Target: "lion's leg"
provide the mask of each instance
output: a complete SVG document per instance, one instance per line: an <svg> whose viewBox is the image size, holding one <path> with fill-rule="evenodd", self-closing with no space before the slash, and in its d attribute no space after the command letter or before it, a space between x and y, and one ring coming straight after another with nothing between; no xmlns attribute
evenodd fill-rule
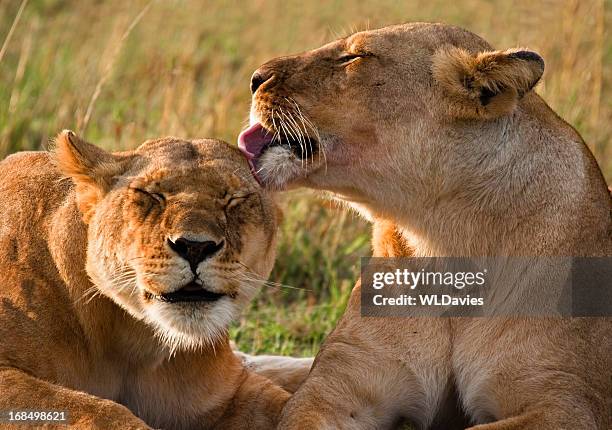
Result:
<svg viewBox="0 0 612 430"><path fill-rule="evenodd" d="M361 318L359 306L359 287L353 291L347 311L334 331L325 342L316 358L309 376L286 405L279 425L279 429L380 429L391 428L401 419L405 418L425 428L431 424L448 391L450 376L450 347L449 322L443 319L416 318L412 319L372 318Z"/></svg>
<svg viewBox="0 0 612 430"><path fill-rule="evenodd" d="M411 363L387 360L383 354L342 343L329 343L317 358L310 375L290 400L284 410L279 429L355 429L368 430L392 428L403 416L426 427L433 419L438 402L428 397L437 397L431 391L442 391L446 378L421 380L422 375L417 375L417 369L411 369Z"/></svg>
<svg viewBox="0 0 612 430"><path fill-rule="evenodd" d="M390 427L398 416L393 407L389 407L387 395L398 389L388 380L380 381L383 376L376 370L382 363L376 363L373 356L366 356L363 351L349 345L337 344L328 344L326 349L319 356L310 376L286 406L279 429L375 429ZM404 377L397 375L398 379Z"/></svg>
<svg viewBox="0 0 612 430"><path fill-rule="evenodd" d="M276 428L282 409L289 398L290 394L263 376L245 370L243 379L230 403L225 409L225 414L215 423L214 428L219 430L234 429L266 430Z"/></svg>
<svg viewBox="0 0 612 430"><path fill-rule="evenodd" d="M110 400L102 399L85 393L58 386L31 376L20 370L12 368L0 368L0 411L64 411L67 415L68 423L75 428L103 429L107 430L120 429L150 429L147 425L123 406Z"/></svg>

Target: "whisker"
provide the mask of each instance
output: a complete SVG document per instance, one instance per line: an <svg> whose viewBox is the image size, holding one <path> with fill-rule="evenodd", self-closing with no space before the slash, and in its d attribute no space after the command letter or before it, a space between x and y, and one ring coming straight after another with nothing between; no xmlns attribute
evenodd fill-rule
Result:
<svg viewBox="0 0 612 430"><path fill-rule="evenodd" d="M311 164L314 164L314 154L312 144L312 139L307 129L304 116L301 111L298 104L293 100L286 99L289 101L292 101L295 106L297 110L298 119L299 119L304 131L304 133L306 136L308 141L310 152L310 156L311 157L307 157L307 161L306 165L308 166L308 159L310 158L311 162Z"/></svg>
<svg viewBox="0 0 612 430"><path fill-rule="evenodd" d="M305 127L308 127L312 132L316 140L319 144L319 149L318 154L319 162L321 161L321 157L323 157L323 162L326 173L327 171L327 160L325 148L323 144L323 141L318 130L312 122L307 116L303 114L296 100L291 97L288 97L288 100L293 103ZM314 162L314 154L312 154L313 160Z"/></svg>
<svg viewBox="0 0 612 430"><path fill-rule="evenodd" d="M280 140L280 133L276 124L275 117L275 112L274 108L272 108L271 113L272 124L273 124L275 134L274 135L272 139L272 140L276 139Z"/></svg>
<svg viewBox="0 0 612 430"><path fill-rule="evenodd" d="M253 280L264 283L268 286L272 286L280 288L285 288L298 290L313 291L313 290L307 288L299 287L292 286L288 285L267 280L262 278L245 264L238 260L237 262L244 268L246 269L248 274L255 278Z"/></svg>
<svg viewBox="0 0 612 430"><path fill-rule="evenodd" d="M98 288L94 285L83 292L83 294L78 299L74 301L74 304L77 304L82 301L86 299L89 299L84 304L88 304L92 299L98 295L102 294L101 293ZM90 296L92 297L87 297Z"/></svg>
<svg viewBox="0 0 612 430"><path fill-rule="evenodd" d="M304 157L305 149L303 141L303 137L301 131L296 128L295 122L291 116L281 110L280 114L281 113L285 119L284 122L291 131L292 136L295 136L294 139L297 140L300 146L301 154L300 160L301 158L302 169L304 166Z"/></svg>
<svg viewBox="0 0 612 430"><path fill-rule="evenodd" d="M294 118L296 125L299 129L301 134L302 134L310 140L310 137L304 123L303 116L299 107L294 101L286 97L283 98L287 101L291 103L291 102L296 106L297 110L296 115L299 120L299 124ZM310 141L310 148L312 154L312 146ZM300 127L300 123L302 125L303 129Z"/></svg>
<svg viewBox="0 0 612 430"><path fill-rule="evenodd" d="M305 146L305 142L306 140L304 135L296 120L293 115L291 115L287 114L289 123L290 123L294 131L297 135L299 144L300 144L302 156L302 160L304 160L304 155L309 155L304 153L306 152Z"/></svg>
<svg viewBox="0 0 612 430"><path fill-rule="evenodd" d="M298 131L300 136L301 136L300 143L302 151L302 155L303 163L307 164L306 165L306 169L308 166L308 152L306 149L307 134L304 133L300 127L298 122L294 115L292 115L291 120L294 125L295 129ZM311 151L312 153L312 146L310 146ZM305 154L306 156L303 155Z"/></svg>
<svg viewBox="0 0 612 430"><path fill-rule="evenodd" d="M286 116L281 107L280 108L279 106L278 111L281 116L277 119L279 119L280 126L284 133L285 137L287 137L287 139L289 143L289 147L291 148L291 144L289 138L289 137L293 140L297 140L297 138L293 133L289 127L285 120Z"/></svg>

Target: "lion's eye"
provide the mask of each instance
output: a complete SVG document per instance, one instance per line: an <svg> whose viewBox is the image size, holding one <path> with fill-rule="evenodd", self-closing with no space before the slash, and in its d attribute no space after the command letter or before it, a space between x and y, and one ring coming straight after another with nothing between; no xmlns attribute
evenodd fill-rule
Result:
<svg viewBox="0 0 612 430"><path fill-rule="evenodd" d="M163 204L165 203L166 199L164 195L160 193L152 193L140 188L133 188L134 191L138 193L146 196L154 200L158 203Z"/></svg>
<svg viewBox="0 0 612 430"><path fill-rule="evenodd" d="M227 201L225 208L229 209L238 205L244 201L250 196L254 193L247 193L249 194L235 195L231 196Z"/></svg>
<svg viewBox="0 0 612 430"><path fill-rule="evenodd" d="M364 53L361 53L357 54L347 54L342 56L338 58L338 62L342 65L347 65L360 58L363 58L368 56L371 54Z"/></svg>

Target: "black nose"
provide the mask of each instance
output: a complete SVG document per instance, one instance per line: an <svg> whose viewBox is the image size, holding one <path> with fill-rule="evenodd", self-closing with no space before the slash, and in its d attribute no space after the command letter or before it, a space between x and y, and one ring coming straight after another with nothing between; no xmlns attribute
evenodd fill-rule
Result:
<svg viewBox="0 0 612 430"><path fill-rule="evenodd" d="M217 242L213 241L192 241L181 237L173 241L168 238L168 244L172 250L176 252L180 256L189 262L190 268L195 274L199 263L215 254L217 252L223 247L224 241Z"/></svg>
<svg viewBox="0 0 612 430"><path fill-rule="evenodd" d="M272 70L266 70L258 69L253 73L251 80L250 88L252 93L255 93L258 88L272 77Z"/></svg>

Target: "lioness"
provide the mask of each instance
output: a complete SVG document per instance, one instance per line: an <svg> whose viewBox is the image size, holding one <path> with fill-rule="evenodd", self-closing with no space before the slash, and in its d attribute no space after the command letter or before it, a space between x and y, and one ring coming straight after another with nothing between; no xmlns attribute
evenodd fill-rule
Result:
<svg viewBox="0 0 612 430"><path fill-rule="evenodd" d="M250 160L254 173L265 186L279 190L298 185L331 192L334 197L349 204L375 224L375 255L451 256L612 256L612 201L598 165L577 132L554 113L532 89L543 75L544 61L537 53L524 49L494 50L486 41L468 31L448 25L417 23L357 33L303 54L275 59L261 66L252 76L251 126L239 136L239 145ZM610 319L489 319L398 319L360 318L360 284L354 289L345 315L322 347L308 379L285 406L280 429L340 428L355 429L385 429L405 417L421 428L451 428L463 426L462 411L477 430L543 429L609 429L612 425L612 325Z"/></svg>
<svg viewBox="0 0 612 430"><path fill-rule="evenodd" d="M240 152L221 141L166 138L146 142L134 151L110 154L66 131L58 135L56 153L28 152L11 155L0 164L0 320L0 411L51 411L66 411L68 423L78 427L109 429L171 428L268 429L274 427L288 393L265 378L247 371L231 350L226 333L227 327L269 274L274 261L277 213L271 196L256 185Z"/></svg>

